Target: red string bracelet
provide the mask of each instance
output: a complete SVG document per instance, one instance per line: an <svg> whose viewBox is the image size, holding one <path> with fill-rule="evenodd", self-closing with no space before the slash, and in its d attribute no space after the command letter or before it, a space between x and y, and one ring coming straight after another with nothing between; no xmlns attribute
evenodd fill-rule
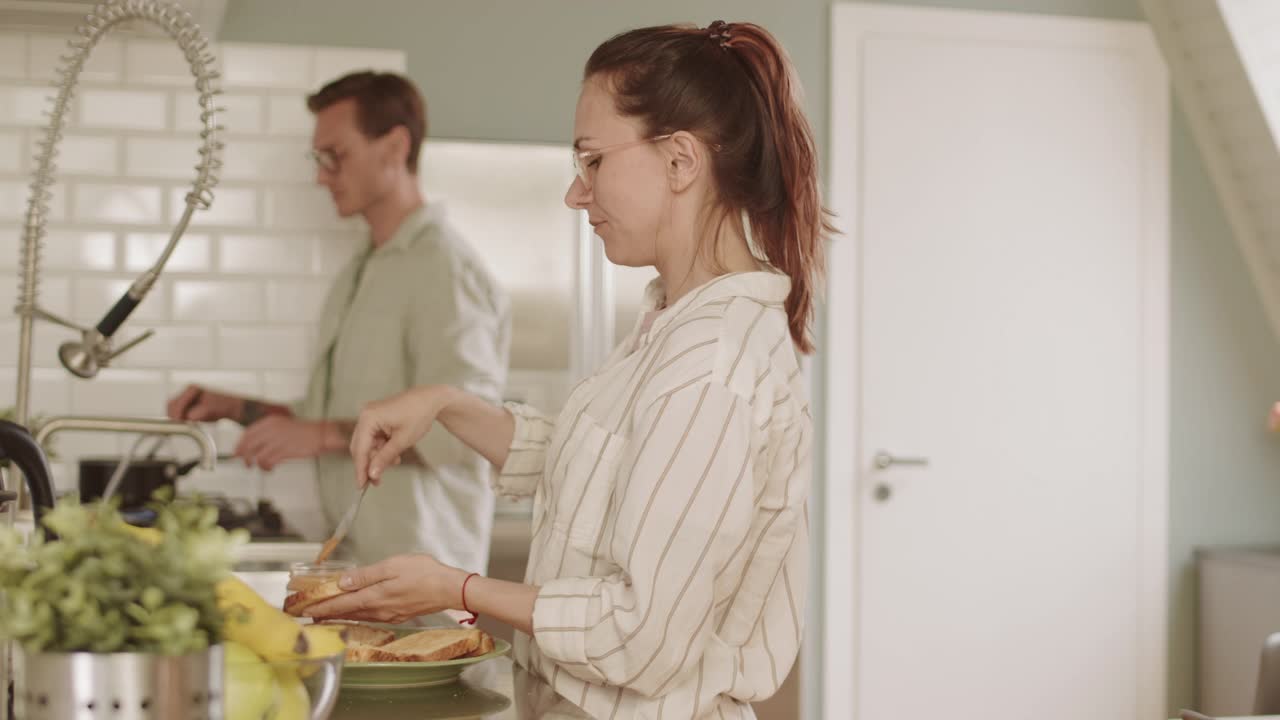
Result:
<svg viewBox="0 0 1280 720"><path fill-rule="evenodd" d="M478 614L468 608L466 598L466 591L467 585L472 578L479 576L479 573L473 572L465 579L461 589L463 610L471 615L471 618L459 620L461 624L467 624L474 625L478 618Z"/></svg>

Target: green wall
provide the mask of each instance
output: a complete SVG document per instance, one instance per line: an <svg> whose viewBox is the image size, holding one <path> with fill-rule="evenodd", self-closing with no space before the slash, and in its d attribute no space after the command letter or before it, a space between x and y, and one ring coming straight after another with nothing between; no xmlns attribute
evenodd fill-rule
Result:
<svg viewBox="0 0 1280 720"><path fill-rule="evenodd" d="M755 21L771 29L789 49L807 92L807 107L823 148L827 139L829 8L828 0L732 0L617 2L578 0L230 0L220 40L395 48L407 52L409 72L427 96L433 137L566 142L569 138L581 67L592 48L612 33L642 25L681 21L706 24L715 19ZM1191 549L1199 545L1280 541L1280 441L1264 433L1263 424L1271 399L1280 399L1280 353L1181 112L1175 107L1171 133L1172 207L1171 423L1169 709L1193 704L1195 591ZM895 0L892 4L1067 15L1133 20L1144 17L1135 0Z"/></svg>

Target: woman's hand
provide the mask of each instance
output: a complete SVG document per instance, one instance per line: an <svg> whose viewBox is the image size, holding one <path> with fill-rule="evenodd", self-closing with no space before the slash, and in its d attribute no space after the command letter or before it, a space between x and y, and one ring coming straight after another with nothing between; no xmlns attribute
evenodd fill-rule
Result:
<svg viewBox="0 0 1280 720"><path fill-rule="evenodd" d="M345 572L338 585L347 593L308 607L304 615L315 618L339 618L390 623L402 623L419 616L462 607L462 586L468 575L465 571L442 564L428 554L393 556L376 564Z"/></svg>
<svg viewBox="0 0 1280 720"><path fill-rule="evenodd" d="M369 482L378 484L385 468L398 464L403 453L408 450L430 430L439 412L445 405L449 387L436 385L415 387L386 399L367 404L360 414L353 431L350 448L355 468L357 486L362 487Z"/></svg>

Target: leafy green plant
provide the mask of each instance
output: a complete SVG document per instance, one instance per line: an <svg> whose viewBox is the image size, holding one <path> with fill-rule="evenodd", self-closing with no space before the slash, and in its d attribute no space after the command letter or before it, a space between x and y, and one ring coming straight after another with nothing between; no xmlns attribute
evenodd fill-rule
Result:
<svg viewBox="0 0 1280 720"><path fill-rule="evenodd" d="M222 615L216 604L215 585L229 572L235 547L247 540L242 530L230 533L216 525L217 510L190 500L156 503L157 527L166 539L158 546L147 545L130 532L113 504L81 505L73 501L62 501L44 517L43 525L58 536L55 541L36 537L28 544L12 529L0 530L0 584L5 606L0 609L0 637L15 639L31 652L145 652L176 655L200 650L221 640Z"/></svg>

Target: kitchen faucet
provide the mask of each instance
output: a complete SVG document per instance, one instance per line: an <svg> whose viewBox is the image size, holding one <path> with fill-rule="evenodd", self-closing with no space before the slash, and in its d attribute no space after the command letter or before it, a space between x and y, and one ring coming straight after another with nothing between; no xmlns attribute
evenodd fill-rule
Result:
<svg viewBox="0 0 1280 720"><path fill-rule="evenodd" d="M35 434L35 442L42 447L46 447L46 441L54 434L63 431L107 432L120 433L136 433L148 435L182 435L191 438L200 448L200 468L210 471L214 469L218 455L213 441L208 434L198 423L146 418L123 418L80 416L55 416L43 422Z"/></svg>

